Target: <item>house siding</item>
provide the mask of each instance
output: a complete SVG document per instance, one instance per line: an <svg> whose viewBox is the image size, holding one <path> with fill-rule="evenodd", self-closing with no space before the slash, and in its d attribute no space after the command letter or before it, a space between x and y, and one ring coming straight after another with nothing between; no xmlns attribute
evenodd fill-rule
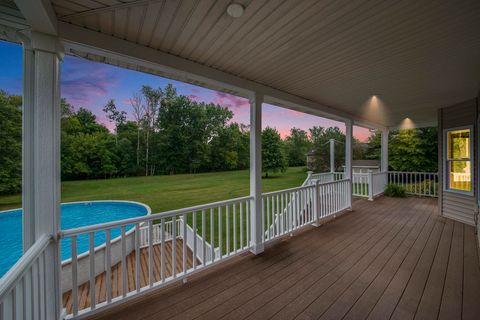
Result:
<svg viewBox="0 0 480 320"><path fill-rule="evenodd" d="M475 217L477 209L478 181L477 182L478 172L478 130L477 126L478 108L478 103L477 99L473 99L451 106L443 108L439 112L439 153L441 161L439 161L440 188L441 192L439 199L439 209L441 215L470 225L475 225ZM473 195L466 195L444 190L444 152L443 148L444 144L444 130L464 126L473 126L472 141L474 149L473 155Z"/></svg>

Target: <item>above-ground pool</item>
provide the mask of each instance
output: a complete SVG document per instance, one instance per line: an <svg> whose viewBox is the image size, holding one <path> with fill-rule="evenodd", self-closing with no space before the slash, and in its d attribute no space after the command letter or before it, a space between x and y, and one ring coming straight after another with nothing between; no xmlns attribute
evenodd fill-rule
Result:
<svg viewBox="0 0 480 320"><path fill-rule="evenodd" d="M94 201L92 202L84 202L66 203L61 205L61 229L64 230L102 223L136 217L142 216L150 214L150 208L140 203L123 201ZM22 255L22 209L0 211L0 227L2 231L0 233L0 277L4 275ZM71 258L71 242L70 238L62 239L61 248L61 259L64 260ZM88 235L80 235L77 239L77 253L80 254L89 250ZM96 247L105 242L105 232L95 232L94 241ZM111 240L120 235L120 228L111 229ZM127 230L132 228L134 226L127 226Z"/></svg>

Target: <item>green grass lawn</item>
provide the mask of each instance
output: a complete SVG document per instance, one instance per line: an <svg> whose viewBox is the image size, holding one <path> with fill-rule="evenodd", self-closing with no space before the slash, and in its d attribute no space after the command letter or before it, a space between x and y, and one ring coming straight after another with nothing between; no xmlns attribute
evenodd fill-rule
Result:
<svg viewBox="0 0 480 320"><path fill-rule="evenodd" d="M249 195L249 173L247 169L242 171L236 171L165 176L123 178L102 180L67 181L62 183L62 202L90 200L128 200L141 202L149 205L154 213L239 197ZM267 179L263 179L263 191L267 192L300 186L307 176L305 167L288 168L286 172L272 175ZM21 195L0 196L0 210L12 209L21 207Z"/></svg>

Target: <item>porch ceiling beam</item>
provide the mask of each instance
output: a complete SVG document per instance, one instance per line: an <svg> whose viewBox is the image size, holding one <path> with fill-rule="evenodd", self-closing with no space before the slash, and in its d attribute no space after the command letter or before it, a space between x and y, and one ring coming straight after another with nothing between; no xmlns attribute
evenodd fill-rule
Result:
<svg viewBox="0 0 480 320"><path fill-rule="evenodd" d="M120 3L103 7L77 12L65 15L59 17L59 19L64 19L69 20L69 19L88 15L102 13L107 12L118 9L125 8L131 8L137 6L142 6L146 4L151 4L159 2L163 2L165 0L136 0L138 1L124 2Z"/></svg>
<svg viewBox="0 0 480 320"><path fill-rule="evenodd" d="M264 102L273 104L307 113L340 121L348 119L353 121L357 124L372 128L382 129L384 126L341 110L289 93L212 68L169 54L117 38L70 24L58 21L58 31L65 47L66 53L70 50L94 54L133 65L159 70L173 79L194 83L213 89L223 88L234 92L238 95L247 98L253 93L261 93L264 97Z"/></svg>
<svg viewBox="0 0 480 320"><path fill-rule="evenodd" d="M15 0L15 3L33 30L44 33L52 35L57 35L57 19L54 11L50 1L44 0Z"/></svg>

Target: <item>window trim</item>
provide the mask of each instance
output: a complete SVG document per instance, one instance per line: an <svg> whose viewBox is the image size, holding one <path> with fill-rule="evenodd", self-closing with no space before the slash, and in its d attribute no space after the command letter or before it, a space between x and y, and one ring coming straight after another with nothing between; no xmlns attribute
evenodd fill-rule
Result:
<svg viewBox="0 0 480 320"><path fill-rule="evenodd" d="M475 141L474 126L472 125L450 128L443 130L443 170L443 191L453 193L474 197L475 184L474 169L475 164L474 145ZM448 132L462 130L467 129L470 131L470 167L471 187L471 191L465 191L457 189L453 189L449 188L448 161L447 153Z"/></svg>

